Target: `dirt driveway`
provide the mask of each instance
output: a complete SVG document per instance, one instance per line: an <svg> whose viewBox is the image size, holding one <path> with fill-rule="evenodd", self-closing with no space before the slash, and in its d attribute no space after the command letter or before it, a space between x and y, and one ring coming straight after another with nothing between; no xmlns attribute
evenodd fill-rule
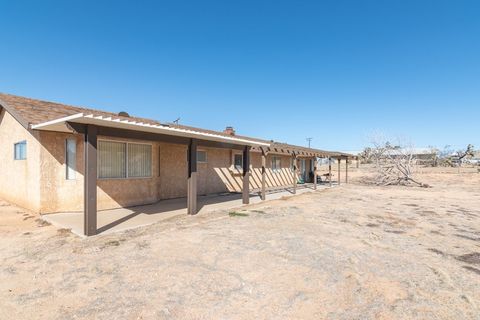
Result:
<svg viewBox="0 0 480 320"><path fill-rule="evenodd" d="M66 231L43 225L35 216L4 203L0 204L0 319L325 319L480 319L480 173L426 172L421 179L433 185L432 189L394 187L384 188L360 185L354 182L341 187L249 207L245 212L218 212L202 216L177 218L149 227L112 235L81 239Z"/></svg>

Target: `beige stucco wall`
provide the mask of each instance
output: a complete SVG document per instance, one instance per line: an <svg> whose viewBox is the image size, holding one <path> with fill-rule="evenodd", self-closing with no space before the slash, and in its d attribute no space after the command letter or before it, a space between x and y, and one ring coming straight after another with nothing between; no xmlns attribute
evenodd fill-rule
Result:
<svg viewBox="0 0 480 320"><path fill-rule="evenodd" d="M187 146L181 145L100 137L99 139L147 143L152 145L152 177L137 179L99 179L97 188L98 210L153 203L165 199L186 197L187 191ZM40 135L42 144L42 180L46 186L43 187L41 213L83 210L83 141L82 136L77 135L77 180L65 180L65 140L73 135L45 132ZM233 166L234 154L242 152L228 149L206 148L198 148L207 152L207 163L198 163L198 195L227 192L242 192L242 172ZM266 177L267 188L273 188L292 185L291 156L275 155L281 158L282 170L274 172L271 167L273 155L267 155L267 162ZM261 187L261 153L251 153L251 166L250 189L258 191Z"/></svg>
<svg viewBox="0 0 480 320"><path fill-rule="evenodd" d="M0 197L10 202L33 211L40 211L40 178L39 155L40 145L36 137L38 133L32 133L27 130L2 108L0 108ZM27 160L14 160L14 144L24 140L27 142Z"/></svg>
<svg viewBox="0 0 480 320"><path fill-rule="evenodd" d="M0 197L31 210L43 213L83 211L84 165L84 150L83 135L78 135L49 132L29 132L7 113L2 111L0 115L0 160L2 164L0 178ZM98 210L154 203L164 199L185 197L187 193L187 147L183 145L102 137L98 139L147 143L152 145L152 176L148 178L108 179L99 179L97 185ZM234 150L211 148L198 148L207 152L207 163L198 163L198 195L226 192L242 192L242 172L233 166L234 154L242 152ZM267 188L274 188L292 185L291 156L268 154L266 164L266 176ZM74 180L66 180L66 142L68 138L77 140L77 174ZM261 186L261 153L251 152L251 165L250 190L259 190ZM23 140L27 140L27 161L13 161L13 144ZM272 167L273 155L281 158L281 170L273 172ZM307 175L310 170L310 161L307 159Z"/></svg>
<svg viewBox="0 0 480 320"><path fill-rule="evenodd" d="M83 141L82 136L69 134L48 132L39 132L39 138L41 145L40 153L41 201L40 213L46 213L65 211L83 211ZM65 155L66 149L65 145L68 138L77 140L77 157L76 159L77 169L76 180L66 180L66 162Z"/></svg>
<svg viewBox="0 0 480 320"><path fill-rule="evenodd" d="M180 145L99 136L98 140L112 140L126 142L146 143L152 145L152 176L148 178L104 179L97 179L97 205L99 210L154 203L163 199L185 197L187 192L187 169L186 146ZM47 213L83 210L84 166L84 149L83 136L49 132L41 132L40 137L42 146L41 153L41 179L43 183L40 212ZM65 144L67 138L75 138L77 142L77 174L75 180L66 180L66 173Z"/></svg>
<svg viewBox="0 0 480 320"><path fill-rule="evenodd" d="M153 203L166 199L186 197L187 193L187 147L183 145L102 137L98 139L147 143L152 145L152 177L137 179L99 179L97 183L97 204L99 210ZM45 213L83 210L83 136L49 132L41 132L40 137L42 143L41 154L41 212ZM235 153L242 153L234 150L211 148L198 148L207 152L207 163L198 163L198 195L227 192L242 192L242 171L233 167L233 158ZM273 155L267 155L267 188L272 188L292 185L291 156L275 155L281 158L282 170L273 172L272 167L272 161ZM75 180L66 180L65 149L65 139L73 137L77 138L77 176ZM258 191L261 187L261 153L251 153L251 164L250 189Z"/></svg>
<svg viewBox="0 0 480 320"><path fill-rule="evenodd" d="M237 153L241 154L241 151L220 149L206 149L208 160L206 164L199 164L199 193L200 195L204 192L210 193L227 191L234 192L241 192L242 188L242 171L233 167L233 155ZM293 174L291 168L291 156L276 154L269 154L266 158L266 188L278 188L293 185ZM261 154L257 152L251 152L250 181L250 190L259 190L261 187L261 168L262 164L261 159ZM281 161L281 170L275 171L272 168L272 163L273 157L280 157ZM311 170L310 159L306 159L306 168L307 174ZM208 177L206 183L204 182L205 176ZM200 186L205 185L209 186L205 188Z"/></svg>

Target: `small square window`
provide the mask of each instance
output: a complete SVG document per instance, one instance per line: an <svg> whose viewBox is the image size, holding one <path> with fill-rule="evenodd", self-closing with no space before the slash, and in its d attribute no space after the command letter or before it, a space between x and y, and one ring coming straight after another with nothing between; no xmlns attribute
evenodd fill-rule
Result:
<svg viewBox="0 0 480 320"><path fill-rule="evenodd" d="M239 170L242 170L243 168L243 155L241 154L235 154L234 157L234 167Z"/></svg>
<svg viewBox="0 0 480 320"><path fill-rule="evenodd" d="M207 161L207 152L205 151L197 151L197 162L200 163L206 163Z"/></svg>
<svg viewBox="0 0 480 320"><path fill-rule="evenodd" d="M275 172L280 172L281 170L281 158L279 157L273 157L272 160L272 170Z"/></svg>
<svg viewBox="0 0 480 320"><path fill-rule="evenodd" d="M22 142L15 143L14 146L14 160L26 160L26 152L27 142L25 141L20 141Z"/></svg>

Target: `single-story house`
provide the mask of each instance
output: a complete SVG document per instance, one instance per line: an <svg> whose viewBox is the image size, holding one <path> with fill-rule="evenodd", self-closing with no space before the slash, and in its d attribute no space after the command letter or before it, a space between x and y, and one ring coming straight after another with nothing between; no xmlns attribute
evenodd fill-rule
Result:
<svg viewBox="0 0 480 320"><path fill-rule="evenodd" d="M267 189L289 186L296 187L298 182L314 182L316 188L316 164L318 158L347 159L349 154L318 150L237 135L231 126L223 132L207 130L135 117L123 112L119 114L43 101L6 94L0 94L0 197L18 205L42 214L61 212L83 211L85 215L84 224L86 236L96 234L97 210L148 204L171 198L186 198L189 215L197 213L197 195L230 192L242 192L245 205L249 200L249 193L255 191L260 192L263 200Z"/></svg>

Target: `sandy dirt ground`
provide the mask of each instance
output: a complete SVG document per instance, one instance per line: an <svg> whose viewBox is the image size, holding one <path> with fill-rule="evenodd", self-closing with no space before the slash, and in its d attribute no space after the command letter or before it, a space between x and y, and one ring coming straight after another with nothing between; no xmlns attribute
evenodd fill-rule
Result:
<svg viewBox="0 0 480 320"><path fill-rule="evenodd" d="M38 216L0 201L0 319L380 319L480 319L480 174L474 169L458 174L455 169L423 169L419 176L422 181L433 185L432 189L368 186L361 183L368 169L351 169L351 184L248 207L234 214L219 212L191 217L182 216L151 226L112 235L81 239L68 232L42 223Z"/></svg>

